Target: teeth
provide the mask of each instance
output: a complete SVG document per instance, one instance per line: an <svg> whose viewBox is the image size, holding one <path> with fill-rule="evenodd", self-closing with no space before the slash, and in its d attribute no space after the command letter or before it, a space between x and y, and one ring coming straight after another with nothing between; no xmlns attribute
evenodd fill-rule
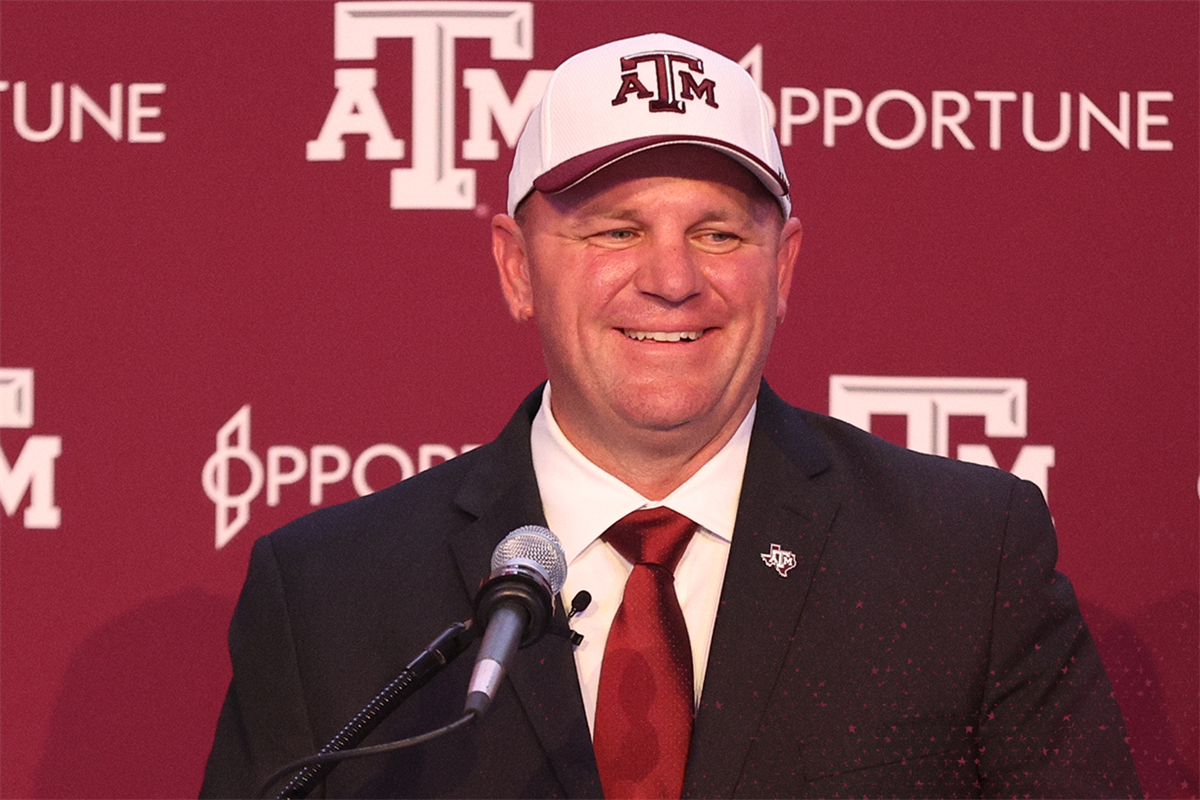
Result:
<svg viewBox="0 0 1200 800"><path fill-rule="evenodd" d="M649 339L653 341L664 342L695 341L702 335L702 331L663 332L647 331L638 331L625 329L623 333L630 338L640 341Z"/></svg>

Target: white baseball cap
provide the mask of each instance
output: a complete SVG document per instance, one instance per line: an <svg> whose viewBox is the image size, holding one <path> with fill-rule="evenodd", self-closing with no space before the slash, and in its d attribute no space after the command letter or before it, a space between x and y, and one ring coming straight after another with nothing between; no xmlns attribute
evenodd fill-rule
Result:
<svg viewBox="0 0 1200 800"><path fill-rule="evenodd" d="M549 193L565 190L621 158L656 147L684 143L706 146L732 158L756 176L780 204L785 218L790 215L789 188L782 157L765 101L750 74L731 59L681 38L660 32L611 42L570 57L554 71L517 144L509 178L508 211L510 215L533 190Z"/></svg>

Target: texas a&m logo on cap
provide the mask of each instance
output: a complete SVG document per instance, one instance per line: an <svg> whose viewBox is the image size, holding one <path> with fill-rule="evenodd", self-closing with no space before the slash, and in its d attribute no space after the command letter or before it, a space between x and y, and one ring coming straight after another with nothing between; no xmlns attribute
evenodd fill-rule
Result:
<svg viewBox="0 0 1200 800"><path fill-rule="evenodd" d="M704 77L703 63L700 59L678 52L658 51L635 54L620 58L621 76L621 86L612 102L614 106L626 103L631 92L636 92L637 99L649 99L649 111L654 112L667 112L686 113L686 108L683 100L703 99L708 106L718 108L714 80ZM656 91L649 90L639 75L639 64L653 64Z"/></svg>

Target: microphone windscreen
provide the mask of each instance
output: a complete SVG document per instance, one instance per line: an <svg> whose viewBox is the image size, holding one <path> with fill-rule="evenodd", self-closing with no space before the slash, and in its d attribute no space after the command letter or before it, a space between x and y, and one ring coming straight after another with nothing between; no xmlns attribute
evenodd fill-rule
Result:
<svg viewBox="0 0 1200 800"><path fill-rule="evenodd" d="M551 588L551 595L557 594L565 581L567 570L566 558L558 539L548 528L535 525L527 525L512 531L499 543L493 552L490 566L493 571L514 560L532 562L541 568Z"/></svg>

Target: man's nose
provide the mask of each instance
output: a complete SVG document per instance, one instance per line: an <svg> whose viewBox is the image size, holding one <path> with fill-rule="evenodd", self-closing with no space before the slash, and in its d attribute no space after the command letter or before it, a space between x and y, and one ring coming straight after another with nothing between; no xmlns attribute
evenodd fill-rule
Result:
<svg viewBox="0 0 1200 800"><path fill-rule="evenodd" d="M704 282L704 277L697 259L697 254L685 238L666 240L656 240L645 250L634 281L635 288L640 292L658 297L670 304L679 304L700 293Z"/></svg>

